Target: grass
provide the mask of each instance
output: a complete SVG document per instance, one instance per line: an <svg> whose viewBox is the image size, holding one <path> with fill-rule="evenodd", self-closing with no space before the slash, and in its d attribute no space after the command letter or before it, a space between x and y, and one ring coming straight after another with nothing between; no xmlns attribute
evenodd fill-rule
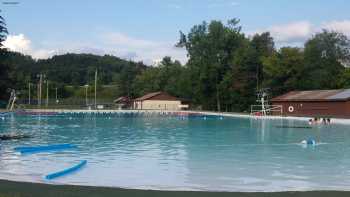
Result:
<svg viewBox="0 0 350 197"><path fill-rule="evenodd" d="M125 189L118 188L96 187L80 186L58 185L52 185L33 183L26 183L0 180L0 197L112 197L116 196L155 197L239 197L303 197L324 197L328 196L337 197L341 197L350 196L350 192L340 191L320 191L298 192L272 192L274 193L267 192L255 193L233 192L208 192L176 191L165 191L147 190Z"/></svg>

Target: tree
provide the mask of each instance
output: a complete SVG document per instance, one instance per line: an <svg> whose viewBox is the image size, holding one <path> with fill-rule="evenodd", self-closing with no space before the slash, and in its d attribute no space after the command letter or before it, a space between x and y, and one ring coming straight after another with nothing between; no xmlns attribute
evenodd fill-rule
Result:
<svg viewBox="0 0 350 197"><path fill-rule="evenodd" d="M232 79L231 84L232 97L230 101L231 106L233 111L243 111L247 109L249 105L255 102L255 91L257 87L257 82L258 76L257 68L261 69L260 68L259 56L255 48L251 45L251 41L249 39L245 39L245 40L239 49L237 50L232 59L232 65L231 72L226 74L231 75L225 79Z"/></svg>
<svg viewBox="0 0 350 197"><path fill-rule="evenodd" d="M9 70L9 69L8 65L5 64L5 60L6 60L8 54L6 50L6 49L3 48L3 43L5 40L8 33L5 22L4 18L1 15L0 18L0 72L0 99L7 99L7 96L5 95L9 94L6 92L9 87L10 83L8 74Z"/></svg>
<svg viewBox="0 0 350 197"><path fill-rule="evenodd" d="M348 88L346 89L350 88L350 68L345 68L344 72L341 75L340 79L338 81L338 86L342 88Z"/></svg>
<svg viewBox="0 0 350 197"><path fill-rule="evenodd" d="M344 34L325 30L322 32L317 34L310 39L305 43L305 60L306 70L305 74L304 79L306 86L305 88L312 89L328 89L339 88L337 80L333 79L339 79L344 71L344 67L342 63L350 60L350 42Z"/></svg>
<svg viewBox="0 0 350 197"><path fill-rule="evenodd" d="M272 38L268 32L260 34L255 34L251 39L247 38L244 39L239 47L232 56L231 61L231 67L230 72L226 72L225 79L221 85L222 91L226 91L228 92L226 96L225 101L226 108L232 111L245 111L249 109L249 105L255 103L256 97L256 91L262 87L263 87L263 81L264 77L263 68L263 58L271 56L275 51L274 46L274 42Z"/></svg>
<svg viewBox="0 0 350 197"><path fill-rule="evenodd" d="M273 38L271 36L269 32L265 32L261 34L255 34L252 39L251 42L251 46L253 49L255 54L256 74L256 87L257 89L261 88L262 83L264 79L263 70L263 64L262 62L263 58L271 56L275 51Z"/></svg>
<svg viewBox="0 0 350 197"><path fill-rule="evenodd" d="M184 92L183 78L184 68L178 60L173 61L170 57L165 56L162 60L156 67L152 67L146 70L140 75L136 78L135 87L141 96L142 95L151 92L160 91L164 91L176 96L180 96L180 97L184 96L183 92Z"/></svg>
<svg viewBox="0 0 350 197"><path fill-rule="evenodd" d="M304 54L302 49L298 48L288 47L283 47L277 52L263 59L263 63L264 67L263 71L265 76L264 85L266 87L271 87L273 95L275 96L292 90L296 90L305 89L305 85L302 80L305 72L304 58Z"/></svg>
<svg viewBox="0 0 350 197"><path fill-rule="evenodd" d="M229 20L226 25L219 21L211 21L209 24L205 22L199 25L195 25L187 36L180 31L180 38L177 46L186 48L189 58L188 65L188 70L191 74L192 85L194 90L193 95L195 103L203 105L203 109L214 110L221 111L222 101L223 96L221 95L226 93L221 91L220 84L223 79L225 74L231 67L229 64L233 53L239 48L244 36L241 32L241 28L238 24L240 20L235 19Z"/></svg>
<svg viewBox="0 0 350 197"><path fill-rule="evenodd" d="M5 22L4 18L1 16L0 17L0 47L3 47L3 41L5 41L6 37L6 36L8 33Z"/></svg>
<svg viewBox="0 0 350 197"><path fill-rule="evenodd" d="M131 97L135 95L135 91L133 88L133 84L138 73L137 66L135 66L132 62L128 62L130 63L128 64L121 69L120 73L116 74L115 80L119 88L119 92L120 96L126 96Z"/></svg>

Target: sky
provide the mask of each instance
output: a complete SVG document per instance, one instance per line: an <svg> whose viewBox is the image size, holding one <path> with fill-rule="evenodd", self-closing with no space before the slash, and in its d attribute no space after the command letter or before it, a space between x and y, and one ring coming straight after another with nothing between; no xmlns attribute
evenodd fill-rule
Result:
<svg viewBox="0 0 350 197"><path fill-rule="evenodd" d="M287 46L297 46L302 47L304 42L313 35L323 29L335 30L343 33L350 37L350 0L344 0L203 0L57 0L0 0L0 15L5 18L9 34L4 44L8 49L31 55L35 58L40 59L69 52L76 53L91 53L100 55L109 54L136 61L142 61L148 64L152 64L159 61L166 55L185 63L187 59L185 50L174 47L179 38L179 31L189 32L192 27L205 21L220 20L226 23L229 19L236 18L240 19L243 32L249 35L266 31L270 31L278 47Z"/></svg>

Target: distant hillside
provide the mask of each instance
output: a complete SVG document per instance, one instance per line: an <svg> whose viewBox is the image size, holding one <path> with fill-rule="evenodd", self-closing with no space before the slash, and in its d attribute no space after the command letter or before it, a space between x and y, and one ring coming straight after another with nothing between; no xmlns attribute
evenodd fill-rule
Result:
<svg viewBox="0 0 350 197"><path fill-rule="evenodd" d="M11 84L10 87L18 90L22 90L23 94L27 94L28 83L38 84L38 74L44 74L52 86L61 88L65 86L81 86L87 84L94 85L95 71L98 70L98 85L118 85L120 94L126 94L130 92L128 83L132 83L137 75L147 68L147 66L141 62L127 61L117 57L109 55L102 56L89 54L74 54L70 53L62 55L58 55L48 59L42 60L34 60L31 56L27 56L16 52L6 52L6 57L4 63L7 67L8 77L7 84ZM3 98L6 98L8 93L4 93Z"/></svg>
<svg viewBox="0 0 350 197"><path fill-rule="evenodd" d="M35 61L29 56L25 56L18 53L9 52L10 57L8 63L13 66L14 70L17 74L22 73L22 76L26 76L27 80L32 79L31 81L35 80L37 74L42 73L46 75L49 80L59 83L63 83L73 85L83 85L89 83L94 80L95 69L98 70L100 81L104 84L108 84L113 83L113 78L117 77L116 75L126 69L133 70L138 73L147 66L140 62L138 63L124 60L114 56L107 55L101 56L89 54L72 54L72 53L54 56L48 59Z"/></svg>

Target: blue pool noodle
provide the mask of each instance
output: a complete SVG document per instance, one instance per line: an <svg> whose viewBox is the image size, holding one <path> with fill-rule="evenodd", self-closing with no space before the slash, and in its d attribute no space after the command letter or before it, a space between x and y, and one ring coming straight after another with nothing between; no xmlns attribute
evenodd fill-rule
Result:
<svg viewBox="0 0 350 197"><path fill-rule="evenodd" d="M49 174L45 177L46 179L50 180L66 175L74 172L78 170L87 164L87 160L84 160L82 161L78 164L74 166L61 171L50 174Z"/></svg>
<svg viewBox="0 0 350 197"><path fill-rule="evenodd" d="M24 153L32 153L41 152L50 151L61 150L73 148L76 148L76 146L71 144L58 144L54 145L43 146L25 147L17 147L13 150L18 151L23 154Z"/></svg>

